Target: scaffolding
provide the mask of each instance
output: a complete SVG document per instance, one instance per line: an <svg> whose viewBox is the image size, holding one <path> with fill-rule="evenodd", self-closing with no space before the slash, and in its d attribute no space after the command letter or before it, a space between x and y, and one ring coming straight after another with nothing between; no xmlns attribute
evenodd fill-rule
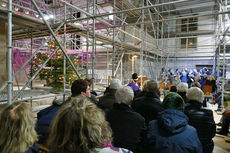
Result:
<svg viewBox="0 0 230 153"><path fill-rule="evenodd" d="M159 80L160 69L171 64L169 62L174 61L174 68L177 61L181 57L175 55L180 54L178 45L176 41L180 41L180 39L185 38L186 42L185 54L182 55L188 58L195 58L197 57L188 56L189 52L188 43L189 38L200 36L209 36L215 34L216 41L214 46L208 46L216 52L215 57L216 72L220 64L220 46L224 44L222 59L223 59L223 72L226 64L225 59L227 41L225 39L229 29L226 25L229 19L228 16L229 11L227 10L228 0L220 1L218 6L214 1L210 0L203 2L196 0L180 0L163 2L160 0L155 1L147 0L131 1L133 0L86 0L54 0L52 4L45 0L25 0L13 1L0 0L0 18L4 19L8 19L8 80L0 87L0 94L8 86L8 96L7 100L8 104L17 101L24 91L26 87L33 87L32 82L46 64L48 60L44 62L40 69L33 74L19 92L13 96L13 80L25 67L40 50L47 50L46 44L49 40L54 39L58 46L49 57L50 60L57 50L61 49L65 56L64 61L63 101L65 99L67 90L65 77L66 75L66 62L70 63L77 76L80 78L78 70L74 65L67 52L69 41L74 47L76 52L76 46L80 45L82 56L86 52L86 60L82 62L81 66L85 68L85 76L92 78L92 90L95 90L95 82L102 82L100 78L104 78L108 82L109 76L114 77L119 77L124 83L130 73L126 73L129 68L134 56L138 55L139 65L137 70L141 76L145 75L143 69L145 66L148 70L148 78ZM224 30L204 30L182 33L177 30L184 24L176 22L187 18L210 17L214 18L217 16L221 16L224 20ZM30 48L31 55L14 74L13 71L12 46L12 41L14 45L22 43L24 48ZM101 69L106 71L105 75L98 77L97 73ZM206 11L204 8L211 7L215 9ZM223 9L216 11L216 7L220 8L224 5ZM80 38L73 37L69 35L79 35ZM63 36L62 42L57 38ZM176 40L175 43L170 44L172 40ZM40 44L34 43L34 41L40 41ZM206 22L199 25L205 26ZM31 43L22 42L26 40ZM222 85L224 85L224 78Z"/></svg>

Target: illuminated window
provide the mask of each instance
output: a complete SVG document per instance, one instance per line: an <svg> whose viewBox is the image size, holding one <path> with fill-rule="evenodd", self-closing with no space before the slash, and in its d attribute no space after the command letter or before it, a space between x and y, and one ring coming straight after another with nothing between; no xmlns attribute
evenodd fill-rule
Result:
<svg viewBox="0 0 230 153"><path fill-rule="evenodd" d="M181 48L186 48L187 45L187 48L196 48L197 46L197 38L182 38L181 41Z"/></svg>

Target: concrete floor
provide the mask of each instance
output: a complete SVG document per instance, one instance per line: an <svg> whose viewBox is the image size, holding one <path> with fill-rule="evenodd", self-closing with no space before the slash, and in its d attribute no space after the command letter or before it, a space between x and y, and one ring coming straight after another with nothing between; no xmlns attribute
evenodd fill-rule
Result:
<svg viewBox="0 0 230 153"><path fill-rule="evenodd" d="M217 135L216 135L213 140L214 140L214 144L215 144L213 153L230 153L230 143L228 143L226 142L224 137Z"/></svg>

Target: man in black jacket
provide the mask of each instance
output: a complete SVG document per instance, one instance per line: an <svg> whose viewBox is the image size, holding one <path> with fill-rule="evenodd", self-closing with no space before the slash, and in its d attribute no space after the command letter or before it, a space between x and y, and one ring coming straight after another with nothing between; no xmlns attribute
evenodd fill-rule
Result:
<svg viewBox="0 0 230 153"><path fill-rule="evenodd" d="M141 114L145 119L146 124L148 124L148 122L152 120L157 119L157 115L159 111L160 112L164 110L161 104L161 102L157 93L159 92L159 90L158 83L154 80L149 80L145 82L143 86L143 94L142 96L135 99L132 105L132 108L137 112Z"/></svg>
<svg viewBox="0 0 230 153"><path fill-rule="evenodd" d="M190 125L196 128L198 135L203 147L203 152L206 153L212 153L214 146L214 144L212 138L215 136L216 132L216 127L214 119L212 110L205 108L202 107L202 104L204 97L203 91L199 88L197 87L193 87L189 89L188 90L186 97L187 96L188 103L185 108L185 114L188 116Z"/></svg>
<svg viewBox="0 0 230 153"><path fill-rule="evenodd" d="M133 151L135 153L142 153L146 151L142 150L138 150L140 149L144 149L141 143L143 139L145 130L146 130L145 126L145 122L143 117L132 109L130 105L134 97L134 93L131 87L127 86L123 86L122 88L118 89L115 95L117 101L118 102L114 104L112 109L107 113L106 118L108 122L109 122L113 132L113 142L115 147L119 147L126 148Z"/></svg>
<svg viewBox="0 0 230 153"><path fill-rule="evenodd" d="M115 98L115 94L117 90L118 89L122 86L121 83L122 82L118 79L112 79L110 82L109 91L103 96L99 98L99 101L98 106L106 112L110 110L113 106L113 104L117 102Z"/></svg>

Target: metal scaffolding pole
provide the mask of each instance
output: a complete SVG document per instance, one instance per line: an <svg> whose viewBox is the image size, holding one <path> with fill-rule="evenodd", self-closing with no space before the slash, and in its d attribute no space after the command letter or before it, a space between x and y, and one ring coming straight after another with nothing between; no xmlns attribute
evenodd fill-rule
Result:
<svg viewBox="0 0 230 153"><path fill-rule="evenodd" d="M44 18L44 16L42 12L40 10L34 0L31 0L31 1L35 7L37 11L38 11L40 16L42 17L43 21L46 25L48 29L51 33L53 37L64 54L69 62L70 62L70 64L74 70L76 74L79 78L81 78L77 71L77 70L69 57L63 47L57 39L57 36L56 38L55 34L48 23Z"/></svg>
<svg viewBox="0 0 230 153"><path fill-rule="evenodd" d="M197 17L212 16L222 14L229 14L230 12L230 11L223 11L225 12L210 13L196 15L190 14L189 16L185 16L181 17L181 16L173 18L165 19L159 19L155 20L136 23L131 23L122 25L118 25L115 27L121 27L126 26L124 27L129 26L134 26L143 24L147 24L156 23L164 21L164 22L173 20L177 20L189 18Z"/></svg>
<svg viewBox="0 0 230 153"><path fill-rule="evenodd" d="M88 60L89 62L88 58L89 54L88 56L89 42L89 20L87 20L87 31L86 44L87 42L86 47L86 78L90 77L87 75L89 75L88 72L89 67L88 64ZM87 0L87 12L90 13L89 10L89 1L91 0Z"/></svg>
<svg viewBox="0 0 230 153"><path fill-rule="evenodd" d="M31 51L30 49L31 56L33 53L33 41L32 28L31 31L31 44L30 45L31 49L30 47ZM30 77L32 77L32 64L30 64ZM33 86L33 82L31 82L30 87L32 90ZM32 58L30 62L32 63L33 59Z"/></svg>
<svg viewBox="0 0 230 153"><path fill-rule="evenodd" d="M50 39L52 38L52 35L51 35L46 39L47 40L43 42L40 47L36 49L36 50L24 63L13 75L13 79L27 64L28 64L36 54L43 46L44 48L45 43ZM55 30L54 33L55 33L61 28L64 23L63 21ZM0 92L2 92L5 88L7 85L7 81L5 84L4 83L0 89Z"/></svg>
<svg viewBox="0 0 230 153"><path fill-rule="evenodd" d="M64 55L63 63L64 61L63 66L63 74L64 76L63 81L63 103L65 101L66 93L66 58ZM66 52L66 24L64 24L64 49ZM66 20L66 4L64 4L64 20ZM66 0L65 1L66 3Z"/></svg>
<svg viewBox="0 0 230 153"><path fill-rule="evenodd" d="M112 54L112 78L116 77L114 75L114 70L115 56L116 49L115 46L115 31L116 21L116 17L114 13L113 18L113 39L112 43L113 47ZM116 0L113 0L113 12L116 12Z"/></svg>
<svg viewBox="0 0 230 153"><path fill-rule="evenodd" d="M225 68L226 64L225 61L226 45L227 41L226 37L224 37L223 46L224 47L223 50L223 69L222 84L222 90L221 103L222 109L224 105L224 94L225 88L224 90L225 84ZM224 26L224 32L225 32L227 28L226 23L227 25L228 15L226 14L224 14L224 23L223 28ZM224 11L227 11L227 8L228 2L229 1L225 0L224 9Z"/></svg>
<svg viewBox="0 0 230 153"><path fill-rule="evenodd" d="M93 17L93 15L82 9L78 7L67 2L65 1L67 0L58 0L69 6L72 8L73 8L85 14L90 17ZM95 8L95 7L94 6L94 8Z"/></svg>
<svg viewBox="0 0 230 153"><path fill-rule="evenodd" d="M156 61L157 65L156 78L156 82L158 80L158 76L161 75L157 72L159 72L159 66L158 55L156 55Z"/></svg>
<svg viewBox="0 0 230 153"><path fill-rule="evenodd" d="M8 103L9 105L12 104L13 84L13 79L12 75L13 77L12 64L12 0L9 0L8 7Z"/></svg>
<svg viewBox="0 0 230 153"><path fill-rule="evenodd" d="M95 32L95 18L93 18L93 27L92 31L93 29L92 33L93 31L92 42L92 69L91 67L92 71L92 90L94 90L94 86L95 78L93 77L95 77L94 73L96 72L94 72L95 66L95 55L96 47ZM95 6L96 0L93 0L93 15L95 15Z"/></svg>
<svg viewBox="0 0 230 153"><path fill-rule="evenodd" d="M136 8L135 8L124 10L119 11L110 13L105 13L97 15L95 15L93 16L97 18L100 17L107 16L117 14L128 13L126 12L136 11L143 10L151 8L158 7L166 5L176 4L188 1L191 1L189 0L178 0L176 1L161 3L153 5L147 6Z"/></svg>
<svg viewBox="0 0 230 153"><path fill-rule="evenodd" d="M31 49L30 52L32 56L33 53L33 41L32 28L31 31L31 44L30 45ZM32 64L30 64L30 77L32 77ZM31 81L30 86L31 90L33 87L33 81ZM33 100L30 100L31 108L32 106L32 104ZM33 59L32 58L30 62L32 63ZM19 88L19 90L20 90L20 89ZM32 98L32 97L31 96L31 98Z"/></svg>
<svg viewBox="0 0 230 153"><path fill-rule="evenodd" d="M147 0L146 4L151 7L145 9L149 9L154 8L155 11L158 13L151 13L151 15L157 15L157 14L161 16L163 18L162 14L172 12L181 11L188 10L201 7L208 6L212 7L214 5L212 4L210 5L209 3L207 6L207 3L202 3L202 5L196 6L191 6L191 5L188 7L180 9L182 8L180 8L163 11L163 9L161 12L161 15L158 11L157 11L156 7L153 7L156 5L154 5L148 0ZM91 18L93 17L83 17L85 18L81 18L70 20L66 21L68 22L72 22L86 20ZM191 15L195 13L193 12L192 12ZM106 16L105 14L107 13L102 14L105 16ZM118 11L117 14L119 14ZM165 2L164 4L166 5ZM122 14L124 14L123 12ZM111 15L110 13L109 15Z"/></svg>
<svg viewBox="0 0 230 153"><path fill-rule="evenodd" d="M35 79L36 76L38 75L42 68L44 68L44 67L46 64L52 57L60 47L56 48L53 52L46 60L35 73L30 79L23 87L18 93L13 100L14 103L20 95L21 97L21 95L25 89L31 82L34 78Z"/></svg>
<svg viewBox="0 0 230 153"><path fill-rule="evenodd" d="M123 58L124 54L123 43L121 45L122 55L123 55L121 59L120 70L121 75L120 76L122 85L123 83ZM123 42L125 42L125 34L123 33L121 33L121 37ZM122 24L124 24L127 17L127 15L124 20L124 14L122 14ZM124 5L123 0L122 2L122 11L124 7ZM124 28L124 27L121 29L125 31Z"/></svg>
<svg viewBox="0 0 230 153"><path fill-rule="evenodd" d="M144 41L144 26L145 25L141 24L140 36L142 40L140 50L140 72L141 82L140 87L142 90L142 84L143 70L143 55L144 43L143 39ZM142 10L141 13L142 22L144 22L144 10ZM144 0L142 0L142 7L144 7Z"/></svg>

